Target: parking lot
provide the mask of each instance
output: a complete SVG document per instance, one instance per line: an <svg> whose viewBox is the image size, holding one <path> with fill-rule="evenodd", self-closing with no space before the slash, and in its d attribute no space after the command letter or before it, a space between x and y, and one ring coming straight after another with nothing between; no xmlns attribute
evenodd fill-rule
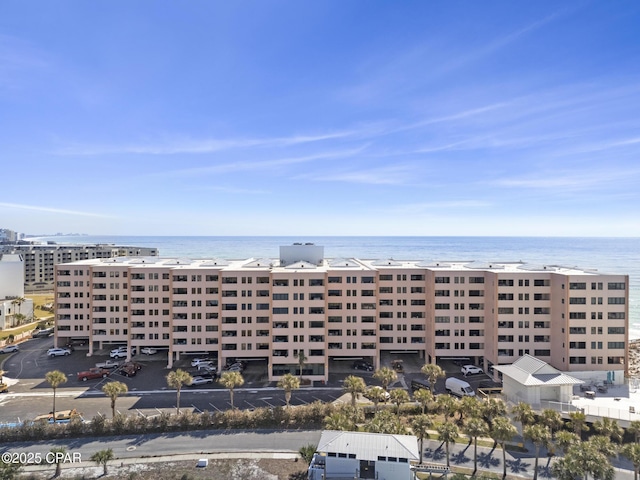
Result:
<svg viewBox="0 0 640 480"><path fill-rule="evenodd" d="M132 359L143 366L136 376L126 377L116 370L107 377L81 381L76 374L109 359L109 350L100 351L87 358L87 347L77 346L70 355L50 358L46 352L53 344L53 337L32 339L20 344L19 352L0 356L10 392L0 395L0 421L13 421L17 418L29 418L50 411L52 389L44 379L47 372L60 369L69 379L57 389L57 409L79 408L87 419L97 414L110 415L110 403L101 390L107 382L120 381L127 385L129 393L118 400L118 409L123 412L153 415L163 411L175 411L176 393L167 386L166 377L168 373L166 351L152 355L138 354ZM241 388L236 389L235 406L244 409L285 406L284 392L276 387L276 382L268 382L267 360L248 362L242 374L245 382ZM330 402L342 396L342 386L345 378L350 375L362 376L367 385L380 385L379 381L373 378L374 371L354 369L354 359L335 359L329 361L329 379L327 383L316 382L314 386L302 388L293 394L292 404L297 405L319 401ZM183 387L181 397L181 407L195 411L220 411L230 408L228 391L216 382L208 384ZM412 379L426 379L419 369L425 364L418 355L402 355L382 352L381 366L392 366L395 361L402 360L402 371L390 388L405 388L409 391ZM480 383L491 380L486 373L464 377L460 371L461 367L450 360L439 361L448 377L463 378L477 391ZM195 376L200 372L190 364L192 357L184 357L174 364L174 369L181 368ZM435 393L445 393L445 378L440 378L436 384Z"/></svg>

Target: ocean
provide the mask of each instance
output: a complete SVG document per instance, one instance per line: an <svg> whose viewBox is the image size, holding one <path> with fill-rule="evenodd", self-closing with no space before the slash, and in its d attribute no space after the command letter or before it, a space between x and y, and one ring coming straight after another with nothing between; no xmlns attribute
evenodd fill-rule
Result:
<svg viewBox="0 0 640 480"><path fill-rule="evenodd" d="M604 273L628 274L630 279L629 334L631 339L640 339L640 238L542 237L409 237L399 236L351 237L329 236L228 236L224 237L206 236L56 236L52 237L40 237L39 241L53 241L57 243L89 244L104 243L157 248L161 257L242 259L247 258L278 258L280 245L289 245L295 242L311 242L324 247L326 258L344 258L414 260L470 260L490 262L507 261L521 261L534 264L558 265L591 269Z"/></svg>

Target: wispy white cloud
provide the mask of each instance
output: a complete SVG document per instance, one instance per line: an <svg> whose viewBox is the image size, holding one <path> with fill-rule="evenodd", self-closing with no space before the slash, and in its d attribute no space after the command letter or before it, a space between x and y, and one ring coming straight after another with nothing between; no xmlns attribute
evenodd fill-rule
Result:
<svg viewBox="0 0 640 480"><path fill-rule="evenodd" d="M604 141L597 143L592 143L583 145L573 148L555 152L555 155L574 155L588 153L597 152L626 147L640 145L640 137L631 137L633 138L621 139L615 139Z"/></svg>
<svg viewBox="0 0 640 480"><path fill-rule="evenodd" d="M493 206L491 202L478 200L443 200L445 201L422 202L399 205L393 207L393 211L399 213L414 213L429 212L431 213L443 210L454 210L479 209Z"/></svg>
<svg viewBox="0 0 640 480"><path fill-rule="evenodd" d="M409 183L415 178L416 173L415 168L408 165L393 165L393 166L373 168L366 168L358 170L344 171L329 173L310 173L296 176L295 178L321 182L340 182L366 184L381 185L401 185Z"/></svg>
<svg viewBox="0 0 640 480"><path fill-rule="evenodd" d="M355 135L359 135L358 131L347 130L313 135L294 135L286 137L263 138L199 139L180 138L169 140L164 139L136 144L112 145L98 145L76 144L66 146L57 150L53 153L60 155L70 155L87 156L111 154L173 155L178 154L203 154L235 149L242 149L260 147L288 147L303 144L348 138Z"/></svg>
<svg viewBox="0 0 640 480"><path fill-rule="evenodd" d="M176 170L170 170L152 174L152 176L195 176L213 174L219 174L242 171L246 171L269 170L278 167L312 162L321 160L351 157L360 153L366 149L366 145L360 147L348 150L340 150L321 152L305 156L287 157L256 161L243 161L233 162Z"/></svg>
<svg viewBox="0 0 640 480"><path fill-rule="evenodd" d="M0 207L12 209L19 209L36 211L60 214L105 218L117 218L113 216L94 213L63 209L60 209L48 207L19 204L0 202Z"/></svg>
<svg viewBox="0 0 640 480"><path fill-rule="evenodd" d="M534 175L499 179L489 183L499 186L511 188L545 189L572 190L579 190L603 186L607 186L611 183L618 182L637 181L637 178L640 174L640 168L622 169L611 166L611 168L605 170L599 169L580 171L579 166L573 171L554 171L550 170L543 172L539 172Z"/></svg>
<svg viewBox="0 0 640 480"><path fill-rule="evenodd" d="M250 195L259 195L270 194L272 191L261 189L253 189L236 187L226 186L212 186L198 187L190 186L184 189L191 192L198 191L210 191L233 194Z"/></svg>

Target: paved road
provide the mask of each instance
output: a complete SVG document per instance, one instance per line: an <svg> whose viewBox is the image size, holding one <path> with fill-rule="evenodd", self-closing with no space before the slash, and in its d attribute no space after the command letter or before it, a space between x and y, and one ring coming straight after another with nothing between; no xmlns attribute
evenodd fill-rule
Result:
<svg viewBox="0 0 640 480"><path fill-rule="evenodd" d="M54 441L31 443L17 443L0 447L0 453L39 453L42 457L53 448L63 446L72 454L79 454L82 461L87 461L92 454L99 450L112 448L117 460L189 454L197 454L206 457L206 454L245 452L248 458L253 453L286 452L296 453L301 446L309 444L317 445L321 431L279 431L265 430L240 432L204 431L181 433L142 435L132 435L116 437L68 439ZM524 478L533 478L534 460L530 454L516 454L507 451L507 473ZM480 470L502 474L502 450L485 447L478 447L478 465ZM473 468L473 446L465 444L451 445L450 464ZM444 446L440 442L425 440L424 461L444 464L446 459ZM547 457L540 457L539 478L552 478L550 471L550 462ZM634 477L631 471L617 469L616 480L630 480Z"/></svg>
<svg viewBox="0 0 640 480"><path fill-rule="evenodd" d="M297 452L301 446L309 444L317 445L321 435L321 431L281 431L266 430L229 433L225 431L200 431L185 433L153 434L145 435L131 435L115 437L67 439L54 441L31 443L17 443L0 447L0 452L34 452L47 453L52 447L65 446L70 453L79 452L86 461L97 450L112 448L117 459L191 453L246 452Z"/></svg>

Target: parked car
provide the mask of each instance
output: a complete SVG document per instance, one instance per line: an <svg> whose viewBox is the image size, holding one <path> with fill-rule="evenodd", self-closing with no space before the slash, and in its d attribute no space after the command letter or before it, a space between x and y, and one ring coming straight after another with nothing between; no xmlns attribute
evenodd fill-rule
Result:
<svg viewBox="0 0 640 480"><path fill-rule="evenodd" d="M352 367L352 368L358 370L371 371L375 370L372 364L363 360L358 360L353 362Z"/></svg>
<svg viewBox="0 0 640 480"><path fill-rule="evenodd" d="M192 367L196 367L200 364L202 363L213 364L213 360L209 358L196 358L191 361L191 365Z"/></svg>
<svg viewBox="0 0 640 480"><path fill-rule="evenodd" d="M104 378L110 375L110 369L98 368L95 367L83 372L78 372L77 376L79 381L86 381L91 379Z"/></svg>
<svg viewBox="0 0 640 480"><path fill-rule="evenodd" d="M217 368L212 364L214 363L201 363L197 365L197 369L198 371L215 372L217 371Z"/></svg>
<svg viewBox="0 0 640 480"><path fill-rule="evenodd" d="M71 354L70 350L66 348L51 348L47 350L47 354L51 357L62 356L67 356Z"/></svg>
<svg viewBox="0 0 640 480"><path fill-rule="evenodd" d="M446 379L445 384L446 391L450 394L455 395L459 397L470 396L476 396L475 391L471 387L469 383L463 380L454 377L450 377Z"/></svg>
<svg viewBox="0 0 640 480"><path fill-rule="evenodd" d="M484 373L482 368L478 367L474 365L466 365L461 368L461 372L464 376L476 374L480 374Z"/></svg>
<svg viewBox="0 0 640 480"><path fill-rule="evenodd" d="M111 358L126 358L128 355L128 347L124 346L111 350L110 355ZM131 351L131 356L135 356L136 352L136 348L134 346Z"/></svg>
<svg viewBox="0 0 640 480"><path fill-rule="evenodd" d="M35 338L48 337L54 333L54 328L46 328L48 329L43 329L37 330L32 333L32 338Z"/></svg>
<svg viewBox="0 0 640 480"><path fill-rule="evenodd" d="M416 378L412 380L411 379L410 388L411 386L411 391L414 392L421 389L430 390L431 390L431 386L428 380L424 379Z"/></svg>
<svg viewBox="0 0 640 480"><path fill-rule="evenodd" d="M154 348L149 347L145 347L140 349L141 354L152 355L157 354L158 352L158 350Z"/></svg>
<svg viewBox="0 0 640 480"><path fill-rule="evenodd" d="M242 372L243 370L242 366L238 365L233 365L224 371L231 372Z"/></svg>
<svg viewBox="0 0 640 480"><path fill-rule="evenodd" d="M106 360L105 362L97 363L96 363L95 367L98 368L108 369L112 369L117 367L120 366L121 362L114 360Z"/></svg>
<svg viewBox="0 0 640 480"><path fill-rule="evenodd" d="M119 371L122 375L129 377L135 376L139 370L140 371L142 369L142 365L136 362L127 362L122 365L122 366Z"/></svg>
<svg viewBox="0 0 640 480"><path fill-rule="evenodd" d="M16 345L7 345L7 346L0 348L0 354L5 354L17 352L19 351L19 347Z"/></svg>
<svg viewBox="0 0 640 480"><path fill-rule="evenodd" d="M192 378L191 386L196 386L205 384L209 384L213 383L213 378L209 377L200 376L196 376Z"/></svg>

